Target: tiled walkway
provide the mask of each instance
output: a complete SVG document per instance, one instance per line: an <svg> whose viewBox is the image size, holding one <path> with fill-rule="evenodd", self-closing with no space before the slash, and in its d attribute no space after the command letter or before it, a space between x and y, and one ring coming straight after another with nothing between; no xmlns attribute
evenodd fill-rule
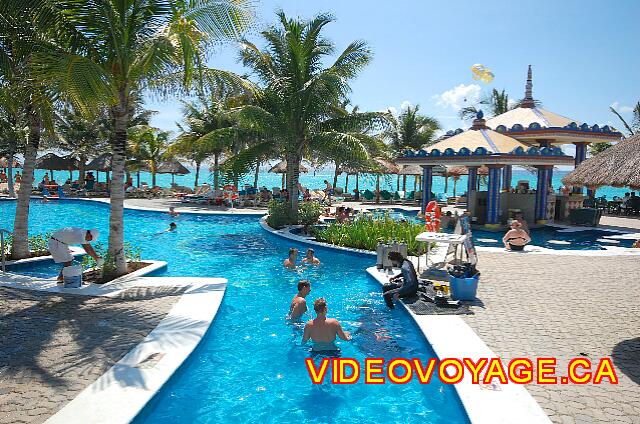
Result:
<svg viewBox="0 0 640 424"><path fill-rule="evenodd" d="M482 272L478 295L485 307L472 307L475 314L462 317L478 334L496 354L506 360L516 357L558 357L558 372L566 368L569 359L586 353L593 362L602 357L612 357L619 380L619 385L602 384L598 385L531 385L527 388L555 423L640 423L640 257L594 257L533 255L506 253L479 253L479 268Z"/></svg>
<svg viewBox="0 0 640 424"><path fill-rule="evenodd" d="M40 423L59 409L100 376L141 341L163 318L179 298L183 289L174 287L136 288L125 291L115 298L51 294L40 292L0 287L0 423Z"/></svg>

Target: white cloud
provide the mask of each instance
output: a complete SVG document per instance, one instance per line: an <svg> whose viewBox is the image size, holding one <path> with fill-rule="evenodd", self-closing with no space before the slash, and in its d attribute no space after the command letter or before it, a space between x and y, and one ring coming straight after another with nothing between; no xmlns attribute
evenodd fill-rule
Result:
<svg viewBox="0 0 640 424"><path fill-rule="evenodd" d="M629 113L633 111L633 107L627 106L621 106L619 102L618 101L614 101L611 105L612 109L613 108L620 113Z"/></svg>
<svg viewBox="0 0 640 424"><path fill-rule="evenodd" d="M443 107L449 107L457 111L468 105L473 105L479 100L480 96L481 87L476 84L464 85L466 84L460 84L452 89L431 97L436 101L436 105Z"/></svg>
<svg viewBox="0 0 640 424"><path fill-rule="evenodd" d="M413 106L411 102L407 100L406 100L402 102L400 108L401 110L405 110L412 106Z"/></svg>

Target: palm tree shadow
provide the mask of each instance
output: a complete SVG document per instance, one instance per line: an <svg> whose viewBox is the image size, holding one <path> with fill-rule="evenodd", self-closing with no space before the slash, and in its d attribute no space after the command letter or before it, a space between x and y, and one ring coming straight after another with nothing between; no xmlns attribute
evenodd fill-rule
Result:
<svg viewBox="0 0 640 424"><path fill-rule="evenodd" d="M158 302L160 298L181 296L185 287L166 287L138 288L124 292L117 298L100 298L69 294L47 293L3 287L0 291L0 297L8 304L23 304L27 307L7 308L10 312L0 314L0 326L2 333L0 340L0 366L5 376L21 376L57 391L74 390L94 380L116 363L128 352L145 338L150 331L158 325L168 311L166 303ZM188 337L189 330L187 326L186 331Z"/></svg>
<svg viewBox="0 0 640 424"><path fill-rule="evenodd" d="M624 340L615 345L611 354L614 364L628 377L636 384L640 384L640 337L632 339Z"/></svg>

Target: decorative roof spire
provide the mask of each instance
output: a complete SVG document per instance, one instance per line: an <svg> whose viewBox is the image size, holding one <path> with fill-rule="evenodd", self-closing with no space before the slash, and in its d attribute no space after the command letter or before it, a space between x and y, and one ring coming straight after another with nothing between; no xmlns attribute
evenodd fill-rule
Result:
<svg viewBox="0 0 640 424"><path fill-rule="evenodd" d="M532 83L532 68L530 64L528 67L528 72L526 85L525 92L525 96L520 106L526 108L535 108L535 102L532 95L533 84Z"/></svg>
<svg viewBox="0 0 640 424"><path fill-rule="evenodd" d="M476 119L474 119L471 129L473 130L488 129L486 125L486 121L483 117L484 115L482 111L483 110L479 110L476 115Z"/></svg>

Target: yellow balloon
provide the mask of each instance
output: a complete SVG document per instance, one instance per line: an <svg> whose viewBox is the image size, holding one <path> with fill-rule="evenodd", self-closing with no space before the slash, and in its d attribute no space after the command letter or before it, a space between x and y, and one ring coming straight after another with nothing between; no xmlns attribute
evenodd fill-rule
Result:
<svg viewBox="0 0 640 424"><path fill-rule="evenodd" d="M471 68L473 80L479 80L485 83L490 83L494 79L494 75L490 69L481 64L474 64Z"/></svg>

